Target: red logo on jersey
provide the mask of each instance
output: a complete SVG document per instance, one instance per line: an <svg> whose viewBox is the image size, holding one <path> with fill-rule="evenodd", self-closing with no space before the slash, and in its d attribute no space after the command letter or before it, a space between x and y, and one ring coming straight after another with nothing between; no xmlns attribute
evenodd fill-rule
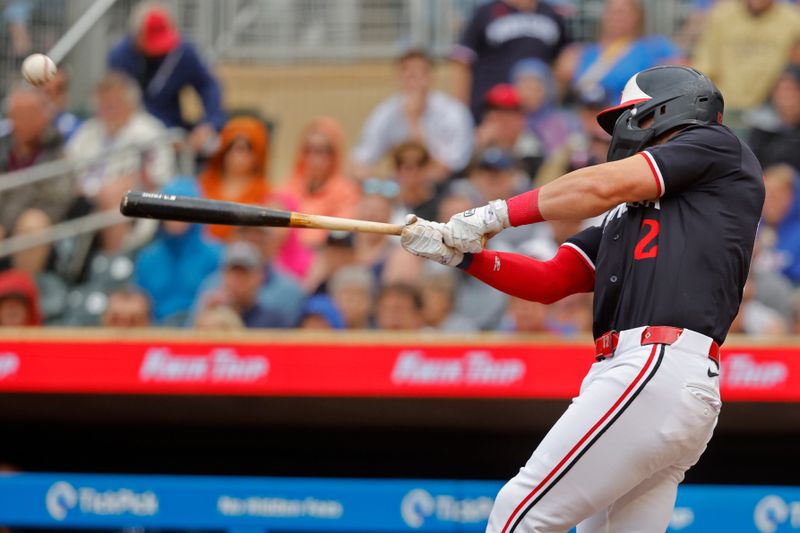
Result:
<svg viewBox="0 0 800 533"><path fill-rule="evenodd" d="M634 251L634 260L640 260L647 259L656 257L658 252L658 244L650 245L656 238L660 231L660 225L657 220L645 219L642 223L642 228L647 227L647 231L637 244Z"/></svg>

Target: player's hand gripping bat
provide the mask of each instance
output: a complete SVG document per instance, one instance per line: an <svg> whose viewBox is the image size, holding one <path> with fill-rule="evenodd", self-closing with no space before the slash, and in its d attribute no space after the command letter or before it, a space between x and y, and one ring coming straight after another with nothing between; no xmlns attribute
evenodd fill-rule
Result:
<svg viewBox="0 0 800 533"><path fill-rule="evenodd" d="M308 214L272 209L253 205L156 193L141 193L128 191L121 201L120 210L124 216L196 223L241 226L295 227L401 235L404 225Z"/></svg>

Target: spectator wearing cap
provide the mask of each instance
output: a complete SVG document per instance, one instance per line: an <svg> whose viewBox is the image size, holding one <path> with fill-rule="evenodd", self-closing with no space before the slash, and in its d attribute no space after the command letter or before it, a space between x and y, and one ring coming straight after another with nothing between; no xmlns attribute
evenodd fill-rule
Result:
<svg viewBox="0 0 800 533"><path fill-rule="evenodd" d="M748 143L764 168L782 163L789 164L800 172L800 66L790 66L784 71L772 92L769 105L763 107L750 115L749 120L752 127L749 133Z"/></svg>
<svg viewBox="0 0 800 533"><path fill-rule="evenodd" d="M299 317L300 310L305 299L305 294L299 282L291 275L281 270L276 259L278 250L275 245L274 228L264 227L237 227L232 237L228 249L232 244L243 243L256 250L262 271L262 279L257 292L257 298L262 308L286 316L287 323L291 325L295 324ZM203 283L199 292L203 294L222 285L221 271L207 277ZM195 305L191 314L194 315L197 309Z"/></svg>
<svg viewBox="0 0 800 533"><path fill-rule="evenodd" d="M181 36L169 11L165 6L152 2L141 2L133 10L130 20L130 33L112 48L108 57L109 69L124 72L138 82L146 109L169 128L178 127L191 132L189 142L196 152L207 153L215 135L223 126L226 120L226 115L222 107L221 85L201 58L193 45ZM190 124L183 119L180 95L185 88L193 88L202 102L204 115L198 124Z"/></svg>
<svg viewBox="0 0 800 533"><path fill-rule="evenodd" d="M405 223L405 214L412 213L427 220L435 220L439 203L442 197L443 186L436 183L434 178L428 174L430 156L425 146L417 141L408 141L401 144L394 149L392 158L393 162L394 178L398 186L397 199L391 219L395 223Z"/></svg>
<svg viewBox="0 0 800 533"><path fill-rule="evenodd" d="M501 84L491 88L485 98L486 107L483 119L476 129L476 150L481 151L491 146L495 146L511 152L520 162L522 168L530 177L535 176L537 171L543 160L543 146L536 137L526 131L525 116L522 107L522 102L518 93L514 86L509 84Z"/></svg>
<svg viewBox="0 0 800 533"><path fill-rule="evenodd" d="M8 270L0 274L0 327L15 327L38 326L42 324L39 308L38 293L36 286L32 278L25 272L18 270Z"/></svg>
<svg viewBox="0 0 800 533"><path fill-rule="evenodd" d="M484 3L476 8L451 56L456 66L456 82L455 91L458 98L468 104L477 123L481 121L485 103L484 96L494 85L509 82L512 66L524 58L537 58L551 65L569 41L565 20L546 2L541 0L494 0Z"/></svg>
<svg viewBox="0 0 800 533"><path fill-rule="evenodd" d="M201 310L221 305L229 307L236 311L247 328L280 328L291 327L296 323L299 309L294 311L288 308L278 299L270 299L270 307L265 306L261 300L262 287L265 282L265 265L257 248L248 242L236 241L227 246L223 257L218 286L205 292L200 296L198 310Z"/></svg>
<svg viewBox="0 0 800 533"><path fill-rule="evenodd" d="M526 130L537 138L541 144L544 158L549 159L554 156L576 137L581 135L581 124L574 114L558 107L556 100L558 95L557 85L551 69L546 63L536 59L525 59L516 64L512 71L513 84L519 95L525 116Z"/></svg>
<svg viewBox="0 0 800 533"><path fill-rule="evenodd" d="M222 249L221 245L204 236L201 225L172 221L164 221L160 225L159 229L153 241L140 251L136 259L134 270L134 283L146 292L153 303L153 315L156 323L182 324L205 278L218 269ZM199 189L192 178L182 178L169 184L162 189L163 194L199 197Z"/></svg>
<svg viewBox="0 0 800 533"><path fill-rule="evenodd" d="M371 113L364 124L359 142L352 153L353 175L362 180L372 175L378 162L396 146L406 141L413 140L423 143L431 155L428 173L440 180L463 169L469 162L473 145L472 131L474 124L468 109L459 101L441 92L432 89L433 67L431 58L422 50L412 49L401 56L397 63L400 92L381 102Z"/></svg>
<svg viewBox="0 0 800 533"><path fill-rule="evenodd" d="M336 306L330 297L326 295L315 295L308 299L304 304L299 325L300 329L345 329L345 322Z"/></svg>
<svg viewBox="0 0 800 533"><path fill-rule="evenodd" d="M768 0L740 0L717 3L709 12L705 28L701 35L693 57L694 67L708 75L717 85L725 98L726 110L726 122L735 126L742 125L736 122L737 111L751 109L760 105L766 100L789 59L792 49L800 39L800 10L799 6Z"/></svg>
<svg viewBox="0 0 800 533"><path fill-rule="evenodd" d="M597 86L614 97L620 95L628 79L639 71L661 64L683 61L683 55L679 47L668 38L660 35L643 35L645 20L645 12L642 0L606 0L601 22L599 42L584 44L577 44L568 48L559 60L557 70L563 85L568 86L575 92L593 91Z"/></svg>
<svg viewBox="0 0 800 533"><path fill-rule="evenodd" d="M346 155L344 131L338 121L329 117L317 117L306 126L301 134L293 170L285 179L281 192L293 198L297 203L301 212L313 214L351 218L355 216L357 203L361 192L358 183L343 173ZM301 243L311 248L319 247L326 241L326 231L305 231L300 235Z"/></svg>

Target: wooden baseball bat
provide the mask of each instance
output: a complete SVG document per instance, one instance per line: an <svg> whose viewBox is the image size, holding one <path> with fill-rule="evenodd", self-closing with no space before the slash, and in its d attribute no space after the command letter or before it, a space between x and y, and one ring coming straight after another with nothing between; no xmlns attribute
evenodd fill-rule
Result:
<svg viewBox="0 0 800 533"><path fill-rule="evenodd" d="M400 235L404 225L308 214L273 209L247 204L156 193L138 192L129 191L123 198L120 205L120 211L124 216L195 223L242 226L294 227Z"/></svg>

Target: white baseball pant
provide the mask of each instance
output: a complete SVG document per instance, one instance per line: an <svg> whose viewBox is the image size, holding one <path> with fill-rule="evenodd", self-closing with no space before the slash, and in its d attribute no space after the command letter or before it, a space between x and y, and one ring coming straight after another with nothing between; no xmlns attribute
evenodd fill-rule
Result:
<svg viewBox="0 0 800 533"><path fill-rule="evenodd" d="M582 383L579 394L541 442L521 471L503 487L496 498L487 529L487 533L529 533L564 532L577 525L577 533L620 532L663 532L668 526L676 498L677 488L687 470L698 461L712 435L721 405L716 364L708 356L711 338L686 329L673 345L641 345L643 327L620 332L614 356L593 364Z"/></svg>

